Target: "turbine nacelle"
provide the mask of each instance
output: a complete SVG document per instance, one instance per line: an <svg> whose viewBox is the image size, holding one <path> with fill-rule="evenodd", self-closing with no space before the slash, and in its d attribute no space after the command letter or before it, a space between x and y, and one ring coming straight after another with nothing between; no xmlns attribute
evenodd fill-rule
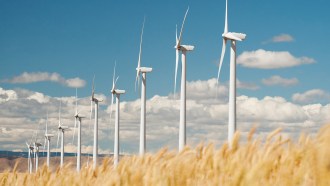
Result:
<svg viewBox="0 0 330 186"><path fill-rule="evenodd" d="M34 148L31 144L29 144L26 142L27 147L31 150L32 150L33 152Z"/></svg>
<svg viewBox="0 0 330 186"><path fill-rule="evenodd" d="M92 97L91 100L93 102L102 102L103 100L102 99L98 99L94 97Z"/></svg>
<svg viewBox="0 0 330 186"><path fill-rule="evenodd" d="M42 144L37 142L35 142L34 145L34 147L38 147L37 148L41 146L42 146Z"/></svg>
<svg viewBox="0 0 330 186"><path fill-rule="evenodd" d="M117 94L117 95L121 94L125 94L126 91L124 90L114 89L110 92L113 94Z"/></svg>
<svg viewBox="0 0 330 186"><path fill-rule="evenodd" d="M181 45L179 50L184 51L193 51L194 50L194 46L190 45Z"/></svg>
<svg viewBox="0 0 330 186"><path fill-rule="evenodd" d="M152 72L152 68L148 67L140 67L138 68L135 69L139 72L144 73Z"/></svg>
<svg viewBox="0 0 330 186"><path fill-rule="evenodd" d="M223 33L222 36L224 39L228 39L238 41L242 41L246 38L246 34L242 33L228 32L227 33Z"/></svg>
<svg viewBox="0 0 330 186"><path fill-rule="evenodd" d="M79 113L78 113L73 116L76 118L86 118L83 116L79 115Z"/></svg>
<svg viewBox="0 0 330 186"><path fill-rule="evenodd" d="M59 126L58 129L61 130L66 130L70 128L67 126Z"/></svg>
<svg viewBox="0 0 330 186"><path fill-rule="evenodd" d="M54 137L54 134L45 134L45 138L49 138Z"/></svg>

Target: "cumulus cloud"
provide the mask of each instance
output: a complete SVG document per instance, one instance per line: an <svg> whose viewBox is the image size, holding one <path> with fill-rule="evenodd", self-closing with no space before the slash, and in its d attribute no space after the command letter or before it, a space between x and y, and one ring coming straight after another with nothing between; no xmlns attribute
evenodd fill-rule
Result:
<svg viewBox="0 0 330 186"><path fill-rule="evenodd" d="M0 87L0 103L5 102L11 100L15 100L17 99L17 95L15 91L13 90L6 90Z"/></svg>
<svg viewBox="0 0 330 186"><path fill-rule="evenodd" d="M278 35L273 37L273 38L269 41L274 43L285 42L290 42L294 41L294 39L291 35L287 34L283 34L285 33Z"/></svg>
<svg viewBox="0 0 330 186"><path fill-rule="evenodd" d="M59 100L62 100L62 123L72 128L65 133L66 139L66 150L75 152L76 137L72 143L74 121L75 97L56 98L30 91L20 89L15 91L18 96L16 100L1 103L0 121L1 121L0 135L1 147L6 150L19 149L26 151L25 141L31 139L33 133L39 128L38 139L43 142L43 133L45 126L47 109L49 114L48 123L49 133L57 134ZM298 135L303 131L314 133L324 124L330 122L330 104L325 105L317 104L308 104L302 105L291 102L281 97L269 97L259 98L242 95L237 97L237 128L244 133L248 132L253 124L258 126L257 134L264 134L282 126L286 135L294 137ZM201 142L213 142L219 146L227 139L228 105L228 89L226 85L219 85L216 90L216 79L193 81L187 83L187 114L187 144L193 146ZM180 100L172 95L162 96L156 95L147 100L147 152L153 152L163 147L168 147L172 149L177 149L178 143L178 137ZM120 133L121 151L137 154L139 145L140 99L131 101L122 101L120 107ZM103 153L111 153L113 148L114 130L114 113L110 121L110 105L99 108L99 145ZM89 120L90 110L89 96L78 100L78 112L87 117L82 120L82 143L84 152L90 152L93 144L93 119ZM40 97L45 97L49 99L45 105ZM56 148L56 138L52 142L52 149ZM34 96L40 100L26 99ZM214 98L217 91L219 96Z"/></svg>
<svg viewBox="0 0 330 186"><path fill-rule="evenodd" d="M313 90L309 90L303 93L297 93L293 94L292 99L295 102L304 104L309 103L321 102L325 101L326 102L330 101L330 93L323 91L325 90L317 89L311 89Z"/></svg>
<svg viewBox="0 0 330 186"><path fill-rule="evenodd" d="M242 54L238 56L237 61L238 64L248 68L269 69L275 69L292 67L301 65L306 64L311 64L316 62L313 58L305 57L296 57L294 56L290 53L286 51L266 51L262 49L258 49L260 50L252 51L246 51L242 53Z"/></svg>
<svg viewBox="0 0 330 186"><path fill-rule="evenodd" d="M58 73L40 72L35 72L27 73L29 72L25 72L20 75L12 78L3 80L3 82L14 83L20 83L24 84L31 83L47 81L59 83L65 86L73 88L80 88L85 86L86 82L78 77L70 79L66 79L59 74Z"/></svg>
<svg viewBox="0 0 330 186"><path fill-rule="evenodd" d="M38 101L36 102L43 104L41 103L45 103L49 102L49 97L44 95L44 94L37 92L34 93L34 94L26 98L29 100L33 100Z"/></svg>
<svg viewBox="0 0 330 186"><path fill-rule="evenodd" d="M296 78L284 78L280 76L276 75L270 77L269 78L263 79L262 78L262 82L264 85L271 86L277 86L275 85L284 86L291 86L295 85L299 83L299 80Z"/></svg>

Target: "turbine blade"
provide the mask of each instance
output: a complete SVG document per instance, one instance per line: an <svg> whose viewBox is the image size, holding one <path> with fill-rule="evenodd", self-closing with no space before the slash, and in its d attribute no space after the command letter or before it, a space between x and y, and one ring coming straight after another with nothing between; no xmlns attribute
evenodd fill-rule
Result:
<svg viewBox="0 0 330 186"><path fill-rule="evenodd" d="M228 31L228 6L227 8L228 4L228 0L226 0L226 4L225 15L225 20L224 33L227 33Z"/></svg>
<svg viewBox="0 0 330 186"><path fill-rule="evenodd" d="M119 76L118 76L115 81L114 85L117 85L116 84L119 78ZM116 86L113 87L115 88Z"/></svg>
<svg viewBox="0 0 330 186"><path fill-rule="evenodd" d="M135 93L136 91L136 85L139 80L139 73L140 73L138 69L137 71L135 83Z"/></svg>
<svg viewBox="0 0 330 186"><path fill-rule="evenodd" d="M61 125L61 102L60 100L59 113L59 128Z"/></svg>
<svg viewBox="0 0 330 186"><path fill-rule="evenodd" d="M90 112L90 120L92 120L93 107L92 103L93 105L93 101L91 101L91 105L90 109L91 107Z"/></svg>
<svg viewBox="0 0 330 186"><path fill-rule="evenodd" d="M142 50L143 35L144 31L145 20L145 16L144 18L144 21L143 22L141 34L140 39L140 45L139 56L138 60L137 73L135 83L135 92L136 90L136 83L138 82L140 84L139 80L140 81L139 77L140 73L141 60Z"/></svg>
<svg viewBox="0 0 330 186"><path fill-rule="evenodd" d="M140 47L139 54L138 63L138 67L136 68L140 68L141 60L142 48L143 36L145 21L145 16L144 19L141 33L140 40Z"/></svg>
<svg viewBox="0 0 330 186"><path fill-rule="evenodd" d="M58 148L59 142L59 138L60 136L59 135L60 131L58 129L57 136L57 143L56 150L57 148L56 155L57 157Z"/></svg>
<svg viewBox="0 0 330 186"><path fill-rule="evenodd" d="M111 99L110 112L110 123L111 125L112 111L113 107L113 103L114 99L112 98L114 98L114 94L112 93L111 97L112 95Z"/></svg>
<svg viewBox="0 0 330 186"><path fill-rule="evenodd" d="M49 133L48 132L48 111L47 109L47 114L46 123L46 127L45 134Z"/></svg>
<svg viewBox="0 0 330 186"><path fill-rule="evenodd" d="M94 97L95 85L94 84L95 78L95 74L94 74L92 86L92 100Z"/></svg>
<svg viewBox="0 0 330 186"><path fill-rule="evenodd" d="M177 24L176 26L176 45L178 45L178 39L177 28Z"/></svg>
<svg viewBox="0 0 330 186"><path fill-rule="evenodd" d="M77 114L77 100L78 102L77 93L77 87L76 90L76 98L75 96L76 102L76 113L74 114Z"/></svg>
<svg viewBox="0 0 330 186"><path fill-rule="evenodd" d="M220 59L218 72L217 81L218 82L220 77L220 73L224 57L226 49L226 44L227 40L225 39L223 39L223 42L221 55Z"/></svg>
<svg viewBox="0 0 330 186"><path fill-rule="evenodd" d="M176 92L176 88L177 74L178 69L179 57L179 51L180 50L176 49L176 62L175 71L175 75L174 90L174 95Z"/></svg>
<svg viewBox="0 0 330 186"><path fill-rule="evenodd" d="M113 85L112 83L112 89L114 89L115 83L115 74L116 64L116 60L115 62L113 74L113 83L112 81Z"/></svg>
<svg viewBox="0 0 330 186"><path fill-rule="evenodd" d="M43 151L44 149L43 154L44 155L46 148L45 150L46 142L46 138L45 136Z"/></svg>
<svg viewBox="0 0 330 186"><path fill-rule="evenodd" d="M178 42L177 46L179 46L181 41L183 31L184 25L186 18L187 15L189 10L189 7L188 7L185 14L184 19L182 24L180 33Z"/></svg>
<svg viewBox="0 0 330 186"><path fill-rule="evenodd" d="M75 121L73 134L72 145L74 144L74 140L75 134L77 123L77 117L75 117Z"/></svg>

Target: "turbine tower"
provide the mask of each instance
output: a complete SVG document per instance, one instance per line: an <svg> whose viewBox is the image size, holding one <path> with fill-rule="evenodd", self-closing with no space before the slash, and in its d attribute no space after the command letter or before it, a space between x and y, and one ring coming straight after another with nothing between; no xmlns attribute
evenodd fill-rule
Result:
<svg viewBox="0 0 330 186"><path fill-rule="evenodd" d="M97 165L98 151L98 103L101 102L102 102L102 100L95 98L94 95L95 90L94 83L95 77L94 75L92 87L91 104L91 109L90 120L92 119L93 103L94 102L95 109L95 113L94 130L94 138L93 155L93 169L95 169Z"/></svg>
<svg viewBox="0 0 330 186"><path fill-rule="evenodd" d="M45 135L44 148L45 150L45 146L47 142L47 167L49 167L50 163L50 141L53 136L54 138L54 134L49 134L48 131L48 111L47 114L46 126Z"/></svg>
<svg viewBox="0 0 330 186"><path fill-rule="evenodd" d="M27 141L26 143L28 150L28 171L31 175L33 167L31 156L34 149L34 148L31 144L30 142L30 145Z"/></svg>
<svg viewBox="0 0 330 186"><path fill-rule="evenodd" d="M64 134L65 130L69 129L69 127L67 126L63 126L61 120L61 101L60 103L59 114L59 118L58 133L57 146L58 148L59 137L59 133L61 133L61 154L60 163L60 167L63 167L64 161Z"/></svg>
<svg viewBox="0 0 330 186"><path fill-rule="evenodd" d="M183 149L186 144L186 54L188 51L192 51L194 48L194 46L188 45L181 45L181 42L184 25L187 14L189 10L189 6L185 14L180 33L179 38L177 36L177 28L176 31L176 44L174 48L176 49L176 60L175 75L174 92L175 94L176 89L177 69L178 71L179 56L180 50L182 54L181 59L182 64L181 83L181 91L180 100L181 98L180 105L180 115L179 136L179 152Z"/></svg>
<svg viewBox="0 0 330 186"><path fill-rule="evenodd" d="M135 88L136 91L136 85L137 81L140 85L140 74L142 74L142 78L141 97L141 108L140 127L140 146L139 153L142 157L143 156L146 150L146 73L151 72L152 70L152 68L146 67L140 67L141 63L142 45L143 37L143 33L144 29L145 19L144 20L141 33L140 42L140 48L138 61L138 65L136 69L137 73L136 75Z"/></svg>
<svg viewBox="0 0 330 186"><path fill-rule="evenodd" d="M78 130L77 145L77 165L76 170L77 168L77 172L79 172L81 168L81 130L82 118L84 118L83 116L79 115L79 113L77 109L77 99L78 101L77 94L77 89L76 92L76 108L74 118L75 116L75 129L78 123ZM78 119L78 122L77 121Z"/></svg>
<svg viewBox="0 0 330 186"><path fill-rule="evenodd" d="M110 120L111 122L112 107L114 99L113 98L114 94L116 97L116 111L115 124L115 128L114 147L114 167L117 167L119 159L119 129L120 105L120 96L121 94L125 94L125 90L122 90L116 89L116 83L119 77L120 76L118 76L115 81L115 71L116 65L115 63L113 78L113 83L111 91L112 95L111 103Z"/></svg>
<svg viewBox="0 0 330 186"><path fill-rule="evenodd" d="M226 0L226 4L225 19L224 33L222 34L223 40L222 52L221 54L218 72L217 82L219 81L220 73L225 53L227 40L231 40L230 61L230 74L229 93L229 107L228 128L228 140L229 144L231 144L234 134L236 130L236 41L242 41L246 38L246 34L241 33L229 32L228 31L228 0Z"/></svg>

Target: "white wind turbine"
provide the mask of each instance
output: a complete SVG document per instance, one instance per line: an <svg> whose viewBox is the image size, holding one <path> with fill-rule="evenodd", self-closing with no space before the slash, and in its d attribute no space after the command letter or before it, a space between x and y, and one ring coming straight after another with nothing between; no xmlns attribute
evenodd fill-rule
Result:
<svg viewBox="0 0 330 186"><path fill-rule="evenodd" d="M115 125L115 129L114 146L114 166L115 168L118 164L119 158L119 126L120 108L120 96L121 94L125 94L125 90L122 90L116 89L116 83L119 77L120 76L118 76L115 81L115 71L116 65L115 63L113 78L113 83L111 91L112 95L111 104L110 109L111 107L110 114L110 120L111 122L112 107L114 99L113 98L114 94L116 97L116 110Z"/></svg>
<svg viewBox="0 0 330 186"><path fill-rule="evenodd" d="M30 145L27 141L26 143L28 150L28 172L31 173L32 173L33 166L32 161L32 157L31 156L34 149L34 148L31 144L30 142Z"/></svg>
<svg viewBox="0 0 330 186"><path fill-rule="evenodd" d="M67 126L63 126L61 120L61 103L60 101L59 114L59 118L58 133L57 146L58 148L59 137L59 133L61 133L61 154L60 163L60 167L62 167L64 163L64 134L65 130L69 129L69 127Z"/></svg>
<svg viewBox="0 0 330 186"><path fill-rule="evenodd" d="M192 51L194 48L194 46L188 45L181 45L181 42L184 25L187 14L189 10L189 6L185 14L180 33L179 38L177 36L177 28L176 31L176 44L174 48L176 49L176 60L175 75L174 92L175 94L176 89L177 69L178 71L179 56L180 50L182 54L181 59L182 64L181 83L181 92L180 99L181 97L180 111L180 115L179 136L179 152L183 149L186 144L186 52L188 51Z"/></svg>
<svg viewBox="0 0 330 186"><path fill-rule="evenodd" d="M217 82L219 81L220 73L225 53L227 40L231 40L230 69L230 73L229 94L229 107L228 128L228 142L231 143L236 129L236 41L243 41L247 35L242 33L228 32L228 0L226 0L226 4L225 21L224 33L222 34L223 40L222 52L221 54L218 72Z"/></svg>
<svg viewBox="0 0 330 186"><path fill-rule="evenodd" d="M48 133L48 111L47 114L46 126L45 135L44 148L45 150L45 146L47 142L47 167L49 167L50 163L50 141L53 136L54 138L54 134L52 134Z"/></svg>
<svg viewBox="0 0 330 186"><path fill-rule="evenodd" d="M139 152L141 156L144 155L144 154L146 150L146 73L151 72L152 70L152 68L146 67L140 67L141 61L142 47L143 35L145 20L144 18L140 40L140 48L138 61L138 65L136 69L137 73L136 75L135 88L136 90L136 85L137 81L139 83L140 74L142 73L142 79L141 98L141 109L140 128L140 147Z"/></svg>
<svg viewBox="0 0 330 186"><path fill-rule="evenodd" d="M39 171L38 170L38 166L39 154L39 147L42 146L41 144L35 141L34 144L34 149L35 163L35 172Z"/></svg>
<svg viewBox="0 0 330 186"><path fill-rule="evenodd" d="M42 146L39 142L38 144L38 134L40 125L38 125L35 135L35 137L33 145L34 154L35 166L35 172L37 172L38 168L39 152L39 147Z"/></svg>
<svg viewBox="0 0 330 186"><path fill-rule="evenodd" d="M98 103L101 102L102 102L102 100L95 98L94 95L95 90L94 83L95 77L94 75L92 87L91 104L91 109L90 120L92 119L93 103L94 101L95 110L95 114L94 131L94 138L93 155L93 169L95 169L97 165L98 151Z"/></svg>
<svg viewBox="0 0 330 186"><path fill-rule="evenodd" d="M76 168L79 173L81 166L81 130L82 118L84 118L83 116L79 115L79 113L77 109L77 99L78 101L77 94L77 89L76 92L76 108L74 118L75 116L75 129L78 123L78 130L77 145L77 166ZM78 119L78 122L77 121Z"/></svg>

